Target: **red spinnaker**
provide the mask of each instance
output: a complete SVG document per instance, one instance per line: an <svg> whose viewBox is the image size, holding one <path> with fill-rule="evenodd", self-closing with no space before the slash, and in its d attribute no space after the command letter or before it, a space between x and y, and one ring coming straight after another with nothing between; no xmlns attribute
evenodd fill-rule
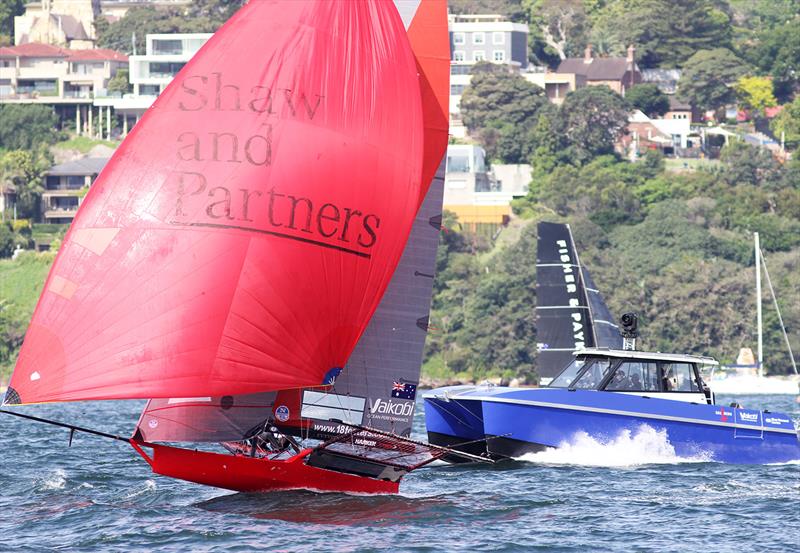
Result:
<svg viewBox="0 0 800 553"><path fill-rule="evenodd" d="M219 31L173 81L119 149L91 189L59 253L34 314L9 388L11 400L23 403L93 399L222 396L321 384L329 370L343 366L375 309L393 273L429 178L422 181L424 137L418 70L401 19L391 2L310 0L287 2L250 2Z"/></svg>

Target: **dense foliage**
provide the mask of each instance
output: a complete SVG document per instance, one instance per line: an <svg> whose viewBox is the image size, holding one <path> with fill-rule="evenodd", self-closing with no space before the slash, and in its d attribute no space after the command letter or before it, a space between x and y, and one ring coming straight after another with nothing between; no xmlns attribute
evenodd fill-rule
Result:
<svg viewBox="0 0 800 553"><path fill-rule="evenodd" d="M625 99L631 107L638 109L650 117L658 117L669 111L670 105L667 95L660 91L656 84L649 83L635 85L626 91Z"/></svg>
<svg viewBox="0 0 800 553"><path fill-rule="evenodd" d="M490 158L497 158L508 163L523 163L531 154L527 141L521 139L535 123L539 110L548 104L541 89L527 81L518 74L506 71L502 66L487 63L476 66L471 84L462 96L461 105L463 120L472 135L479 138Z"/></svg>
<svg viewBox="0 0 800 553"><path fill-rule="evenodd" d="M42 173L51 166L52 159L47 147L60 139L63 135L56 129L57 117L51 107L40 105L0 104L0 185L11 185L16 192L17 215L22 218L37 216L39 211L39 201L42 190Z"/></svg>
<svg viewBox="0 0 800 553"><path fill-rule="evenodd" d="M459 231L455 221L443 236L432 323L434 330L426 355L426 369L433 376L466 379L497 375L535 380L535 222L541 220L570 222L584 264L589 268L613 312L639 311L643 322L642 347L665 351L680 351L714 355L731 363L741 347L756 347L752 231L759 231L778 300L795 352L800 346L800 185L795 166L780 166L764 149L737 143L726 148L718 170L678 173L666 171L659 154L649 154L635 165L611 155L597 156L581 166L557 162L553 170L535 177L529 196L515 203L515 210L523 216L502 232L495 245L475 244L473 236ZM768 371L785 373L791 366L771 301L765 290L765 355Z"/></svg>
<svg viewBox="0 0 800 553"><path fill-rule="evenodd" d="M185 7L165 7L157 9L150 7L133 7L120 19L110 24L103 18L99 18L95 23L98 36L98 46L106 48L110 48L130 54L134 52L134 44L137 53L144 54L146 35L156 33L186 33L213 32L244 4L244 0L195 0Z"/></svg>
<svg viewBox="0 0 800 553"><path fill-rule="evenodd" d="M25 2L22 0L3 0L0 4L0 46L8 45L13 43L14 33L14 16L23 14Z"/></svg>
<svg viewBox="0 0 800 553"><path fill-rule="evenodd" d="M42 144L52 144L60 139L60 134L56 131L57 117L52 108L44 105L4 104L0 104L0 150L30 149Z"/></svg>
<svg viewBox="0 0 800 553"><path fill-rule="evenodd" d="M690 57L683 66L683 71L678 85L679 97L696 107L705 110L716 110L734 101L735 97L734 85L740 77L744 76L748 70L745 63L729 50L722 47L709 50L701 50Z"/></svg>
<svg viewBox="0 0 800 553"><path fill-rule="evenodd" d="M733 140L723 149L718 162L667 164L658 152L647 152L634 163L621 159L613 144L624 132L631 107L656 117L669 109L668 98L652 84L630 87L624 99L605 87L586 87L569 94L561 106L538 103L536 93L510 75L483 69L463 95L462 114L471 136L485 146L493 162L528 161L533 167L529 195L512 204L518 217L491 241L463 230L452 216L446 218L448 230L442 237L425 369L429 376L472 380L490 375L536 380L535 254L537 220L570 222L583 260L616 315L632 309L642 315L644 348L713 355L732 363L741 347L756 347L752 232L758 232L794 351L800 347L800 160L778 161L768 149ZM735 102L762 118L770 108L784 104L770 127L778 138L782 132L790 149L800 146L800 100L796 99L800 61L800 1L755 2L735 0L472 0L464 13L496 12L529 23L530 61L555 68L565 57L580 56L589 42L599 55L624 55L628 45L635 44L639 66L682 70L678 96L700 110L721 110ZM768 372L788 372L791 363L765 286L764 296L765 320L764 350Z"/></svg>

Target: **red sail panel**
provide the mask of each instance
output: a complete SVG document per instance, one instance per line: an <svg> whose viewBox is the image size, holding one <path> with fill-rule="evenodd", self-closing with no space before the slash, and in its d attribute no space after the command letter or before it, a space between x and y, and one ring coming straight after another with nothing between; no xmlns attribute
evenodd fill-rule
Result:
<svg viewBox="0 0 800 553"><path fill-rule="evenodd" d="M446 0L421 0L407 31L416 60L420 75L420 87L423 101L422 105L425 124L425 147L423 167L423 182L425 186L420 193L420 205L424 200L427 190L445 154L449 136L450 53L450 49Z"/></svg>
<svg viewBox="0 0 800 553"><path fill-rule="evenodd" d="M241 440L254 426L272 416L275 423L296 434L328 435L346 427L328 423L330 418L353 422L402 433L409 433L415 402L393 398L391 392L394 381L401 379L414 384L418 382L426 325L429 310L441 205L444 166L440 166L442 174L423 181L429 186L425 201L421 206L400 261L381 301L334 387L279 392L281 400L273 405L274 393L194 399L158 399L150 401L144 409L137 430L146 441L183 441L192 442ZM420 74L425 136L425 168L444 157L448 135L449 68L450 64L446 2L442 0L395 0L395 4L407 29ZM374 408L379 411L388 406L398 413L369 413ZM396 409L396 403L408 404ZM403 334L400 340L392 336Z"/></svg>
<svg viewBox="0 0 800 553"><path fill-rule="evenodd" d="M10 386L15 399L23 403L91 399L223 396L321 384L330 370L344 365L380 300L400 256L422 196L423 125L418 76L413 55L401 19L391 2L335 2L250 2L226 24L182 70L117 151L88 194L59 253L31 322Z"/></svg>

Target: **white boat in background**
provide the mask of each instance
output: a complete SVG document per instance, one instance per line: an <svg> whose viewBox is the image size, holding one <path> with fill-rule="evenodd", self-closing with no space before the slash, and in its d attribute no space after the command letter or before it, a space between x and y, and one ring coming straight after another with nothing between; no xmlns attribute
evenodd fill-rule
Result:
<svg viewBox="0 0 800 553"><path fill-rule="evenodd" d="M753 357L753 352L748 348L741 349L735 365L717 368L712 371L707 381L716 394L734 395L769 394L780 394L795 395L800 394L800 377L788 338L766 265L761 251L758 233L754 233L755 254L756 297L758 341L757 360ZM761 271L762 265L778 318L795 375L777 376L764 376L763 371L763 341L761 291Z"/></svg>

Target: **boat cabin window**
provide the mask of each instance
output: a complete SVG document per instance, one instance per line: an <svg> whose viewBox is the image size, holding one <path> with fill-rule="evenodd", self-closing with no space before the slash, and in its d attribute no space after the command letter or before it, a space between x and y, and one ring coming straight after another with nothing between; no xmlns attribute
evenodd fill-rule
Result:
<svg viewBox="0 0 800 553"><path fill-rule="evenodd" d="M605 389L609 391L640 391L659 392L659 378L657 365L655 362L639 361L624 361L617 368Z"/></svg>
<svg viewBox="0 0 800 553"><path fill-rule="evenodd" d="M608 359L598 359L591 363L580 377L572 384L571 388L580 389L596 389L608 373L610 367L610 363Z"/></svg>
<svg viewBox="0 0 800 553"><path fill-rule="evenodd" d="M699 392L700 390L694 377L693 365L689 363L679 363L661 363L662 374L663 390L667 392Z"/></svg>
<svg viewBox="0 0 800 553"><path fill-rule="evenodd" d="M566 388L575 379L577 375L584 367L587 362L583 359L579 359L575 358L562 372L551 381L548 387L559 388Z"/></svg>

